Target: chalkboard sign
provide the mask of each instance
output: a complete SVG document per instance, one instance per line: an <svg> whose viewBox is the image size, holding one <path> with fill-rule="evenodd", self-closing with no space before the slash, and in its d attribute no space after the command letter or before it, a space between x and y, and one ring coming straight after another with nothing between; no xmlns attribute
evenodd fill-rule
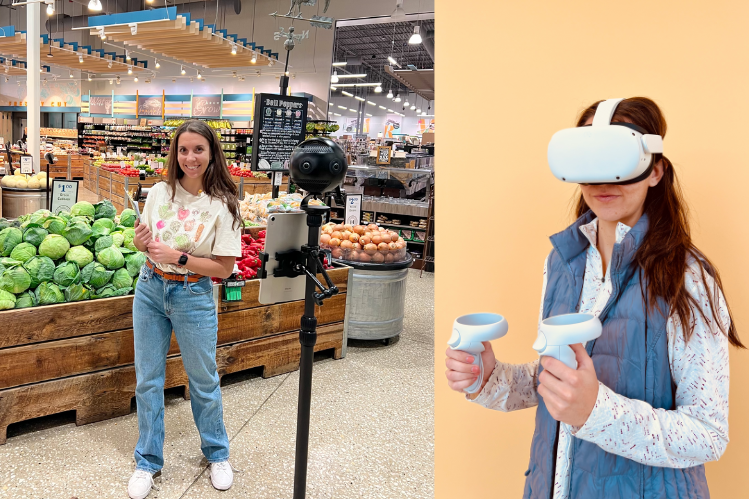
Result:
<svg viewBox="0 0 749 499"><path fill-rule="evenodd" d="M138 96L138 116L162 116L162 101L161 97ZM144 124L142 120L140 124Z"/></svg>
<svg viewBox="0 0 749 499"><path fill-rule="evenodd" d="M256 98L251 165L252 170L266 171L288 169L288 162L293 149L304 140L309 99L301 97L295 97L272 94L258 94Z"/></svg>
<svg viewBox="0 0 749 499"><path fill-rule="evenodd" d="M111 115L112 111L112 96L91 96L90 99L89 114L102 114Z"/></svg>

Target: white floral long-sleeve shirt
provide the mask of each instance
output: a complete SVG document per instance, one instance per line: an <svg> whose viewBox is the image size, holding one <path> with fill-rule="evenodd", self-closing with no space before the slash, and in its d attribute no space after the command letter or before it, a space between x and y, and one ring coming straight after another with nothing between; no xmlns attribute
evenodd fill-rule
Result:
<svg viewBox="0 0 749 499"><path fill-rule="evenodd" d="M714 321L719 320L727 331L730 323L723 295L719 291L714 294L720 317L714 318L709 306L706 288L701 279L700 264L694 261L689 264L685 276L687 290L699 303L708 321L697 310L692 313L693 332L688 344L684 341L682 325L677 317L671 316L667 323L669 362L672 377L676 387L674 411L655 409L645 402L624 397L599 382L599 391L595 405L586 423L578 429L561 422L560 427L553 499L569 499L570 465L573 438L579 438L596 444L604 450L649 466L684 468L718 460L728 444L728 406L729 372L728 340ZM473 402L488 408L505 412L537 406L536 381L539 361L527 364L514 365L497 362L488 382ZM599 316L611 296L612 288L609 272L604 276L601 256L596 247L598 218L579 228L591 243L587 250L586 265L579 312ZM631 228L619 222L616 233L616 244L620 243ZM547 281L547 260L545 264L540 323ZM714 288L714 280L705 273L708 287Z"/></svg>

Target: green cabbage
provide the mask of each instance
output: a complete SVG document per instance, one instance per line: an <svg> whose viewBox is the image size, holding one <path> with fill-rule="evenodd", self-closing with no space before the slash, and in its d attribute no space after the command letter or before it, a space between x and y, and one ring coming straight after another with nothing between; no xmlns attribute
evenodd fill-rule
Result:
<svg viewBox="0 0 749 499"><path fill-rule="evenodd" d="M2 265L5 267L11 267L19 265L20 265L24 262L7 257L0 257L0 265Z"/></svg>
<svg viewBox="0 0 749 499"><path fill-rule="evenodd" d="M30 288L34 289L41 283L51 281L54 279L55 265L51 259L45 256L36 256L24 263L23 266L29 274L31 279Z"/></svg>
<svg viewBox="0 0 749 499"><path fill-rule="evenodd" d="M35 295L32 291L27 291L17 296L15 307L16 309L33 307L37 305L38 301Z"/></svg>
<svg viewBox="0 0 749 499"><path fill-rule="evenodd" d="M47 230L39 226L29 226L26 230L23 235L23 241L27 242L32 244L38 248L41 243L45 237L49 234Z"/></svg>
<svg viewBox="0 0 749 499"><path fill-rule="evenodd" d="M15 247L11 253L10 257L15 260L25 262L36 255L37 249L33 244L25 242L19 244Z"/></svg>
<svg viewBox="0 0 749 499"><path fill-rule="evenodd" d="M45 209L42 209L37 211L29 216L27 221L31 224L36 224L42 226L47 219L52 215L51 212Z"/></svg>
<svg viewBox="0 0 749 499"><path fill-rule="evenodd" d="M64 293L64 298L66 302L74 302L79 301L86 300L90 299L90 290L84 285L79 283L75 283L65 288Z"/></svg>
<svg viewBox="0 0 749 499"><path fill-rule="evenodd" d="M112 278L112 284L115 288L120 289L128 287L132 287L133 279L125 268L121 268L115 272Z"/></svg>
<svg viewBox="0 0 749 499"><path fill-rule="evenodd" d="M102 264L110 270L115 270L123 267L125 263L123 254L115 246L110 246L99 252L97 252L97 261Z"/></svg>
<svg viewBox="0 0 749 499"><path fill-rule="evenodd" d="M43 227L48 230L52 234L62 234L64 230L67 226L67 221L61 217L51 216L44 222Z"/></svg>
<svg viewBox="0 0 749 499"><path fill-rule="evenodd" d="M67 253L70 248L70 244L66 238L58 234L50 234L43 240L39 248L39 255L46 256L53 260L57 260L63 257Z"/></svg>
<svg viewBox="0 0 749 499"><path fill-rule="evenodd" d="M123 231L124 240L123 245L124 247L133 251L137 251L137 247L135 246L133 241L135 236L135 232L133 228L129 228Z"/></svg>
<svg viewBox="0 0 749 499"><path fill-rule="evenodd" d="M108 270L101 264L97 262L92 262L85 267L81 272L82 282L90 285L95 288L99 288L104 286L109 283L114 273L112 270Z"/></svg>
<svg viewBox="0 0 749 499"><path fill-rule="evenodd" d="M22 232L19 228L9 227L0 231L0 255L8 257L16 246L22 242Z"/></svg>
<svg viewBox="0 0 749 499"><path fill-rule="evenodd" d="M103 250L114 245L114 241L112 235L104 235L97 239L95 246L95 251L97 254Z"/></svg>
<svg viewBox="0 0 749 499"><path fill-rule="evenodd" d="M58 217L63 218L67 222L69 223L72 217L71 213L67 211L63 210L62 210L57 213L57 215Z"/></svg>
<svg viewBox="0 0 749 499"><path fill-rule="evenodd" d="M79 283L81 279L80 270L78 266L75 262L64 262L57 266L53 278L54 282L61 287L66 287L72 284Z"/></svg>
<svg viewBox="0 0 749 499"><path fill-rule="evenodd" d="M70 242L71 246L75 246L80 245L87 241L92 236L92 230L87 223L79 222L75 222L63 229L62 235Z"/></svg>
<svg viewBox="0 0 749 499"><path fill-rule="evenodd" d="M94 205L90 203L85 201L81 201L72 206L71 213L72 216L85 216L93 218L95 217L95 210Z"/></svg>
<svg viewBox="0 0 749 499"><path fill-rule="evenodd" d="M36 288L35 293L39 305L46 305L58 303L62 303L65 301L65 297L56 284L49 282L43 282Z"/></svg>
<svg viewBox="0 0 749 499"><path fill-rule="evenodd" d="M74 262L82 269L87 265L94 261L94 256L89 250L82 246L74 246L66 253L65 257L66 261Z"/></svg>
<svg viewBox="0 0 749 499"><path fill-rule="evenodd" d="M95 209L95 219L98 220L104 218L112 219L113 221L116 215L116 210L113 205L109 200L104 200L94 205Z"/></svg>
<svg viewBox="0 0 749 499"><path fill-rule="evenodd" d="M30 287L31 281L30 275L28 273L23 267L17 266L5 270L0 276L0 289L7 292L16 294L24 292Z"/></svg>
<svg viewBox="0 0 749 499"><path fill-rule="evenodd" d="M0 230L4 230L6 228L10 226L11 222L8 220L4 218L0 217Z"/></svg>
<svg viewBox="0 0 749 499"><path fill-rule="evenodd" d="M114 221L108 218L101 218L103 219L98 219L93 223L92 228L102 227L106 227L109 231L110 233L114 230L115 226Z"/></svg>
<svg viewBox="0 0 749 499"><path fill-rule="evenodd" d="M118 232L115 232L110 234L113 239L113 245L117 247L122 247L124 242L124 237L122 233Z"/></svg>
<svg viewBox="0 0 749 499"><path fill-rule="evenodd" d="M16 299L15 295L6 291L0 290L0 310L4 310L11 309L15 307Z"/></svg>
<svg viewBox="0 0 749 499"><path fill-rule="evenodd" d="M127 227L133 227L136 219L136 214L134 210L130 209L124 209L120 215L120 225Z"/></svg>
<svg viewBox="0 0 749 499"><path fill-rule="evenodd" d="M132 278L139 274L141 267L145 264L146 258L145 253L140 252L136 252L136 253L125 255L126 266L128 273Z"/></svg>

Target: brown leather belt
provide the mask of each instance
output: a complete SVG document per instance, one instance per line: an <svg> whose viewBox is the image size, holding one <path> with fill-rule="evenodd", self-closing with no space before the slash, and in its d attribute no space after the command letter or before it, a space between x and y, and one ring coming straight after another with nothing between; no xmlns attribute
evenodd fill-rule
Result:
<svg viewBox="0 0 749 499"><path fill-rule="evenodd" d="M154 266L152 262L147 259L146 264L149 268L153 269L156 274L167 280L175 281L184 282L186 276L188 282L197 282L204 276L197 274L185 274L169 273L165 272Z"/></svg>

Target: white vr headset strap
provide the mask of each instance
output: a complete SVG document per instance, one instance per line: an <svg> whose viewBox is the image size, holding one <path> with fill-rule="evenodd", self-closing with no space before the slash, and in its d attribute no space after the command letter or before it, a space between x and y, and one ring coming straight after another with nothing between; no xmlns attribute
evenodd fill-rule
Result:
<svg viewBox="0 0 749 499"><path fill-rule="evenodd" d="M623 98L616 99L611 99L601 102L598 106L591 126L607 126L611 124L611 120L619 103L625 99Z"/></svg>

